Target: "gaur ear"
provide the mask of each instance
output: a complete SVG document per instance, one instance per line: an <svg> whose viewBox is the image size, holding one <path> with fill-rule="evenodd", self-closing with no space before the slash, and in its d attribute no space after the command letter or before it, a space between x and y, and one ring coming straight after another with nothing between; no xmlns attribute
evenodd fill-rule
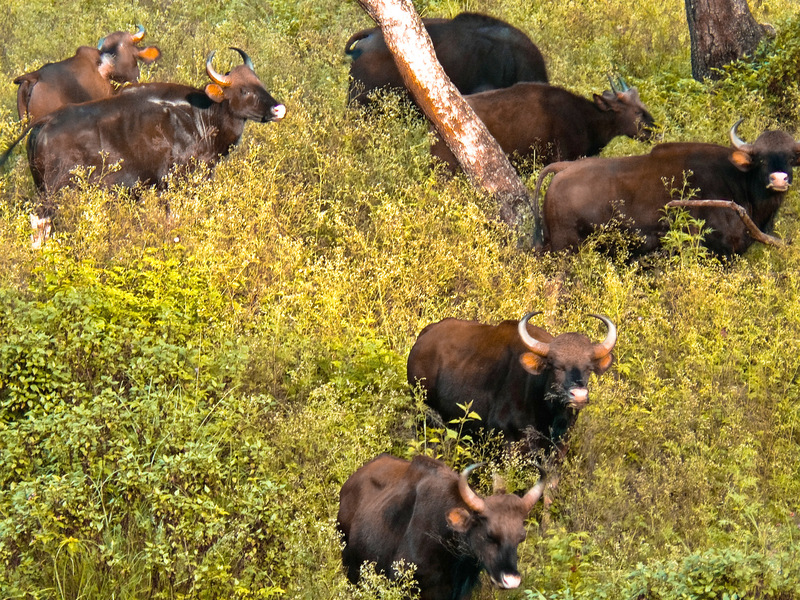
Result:
<svg viewBox="0 0 800 600"><path fill-rule="evenodd" d="M214 83L210 83L205 88L205 92L208 97L215 102L219 103L224 100L224 91L221 86Z"/></svg>
<svg viewBox="0 0 800 600"><path fill-rule="evenodd" d="M604 111L608 111L612 108L607 99L602 96L597 94L593 94L594 102L598 108Z"/></svg>
<svg viewBox="0 0 800 600"><path fill-rule="evenodd" d="M530 352L521 354L519 360L522 367L528 372L534 375L539 375L544 369L546 365L546 361L542 358Z"/></svg>
<svg viewBox="0 0 800 600"><path fill-rule="evenodd" d="M752 166L752 162L750 157L747 153L737 150L731 154L730 160L739 170L745 172L749 170Z"/></svg>
<svg viewBox="0 0 800 600"><path fill-rule="evenodd" d="M593 368L594 373L599 376L606 372L613 362L613 353L609 353L609 354L599 360L595 361Z"/></svg>
<svg viewBox="0 0 800 600"><path fill-rule="evenodd" d="M458 507L450 510L446 515L446 519L450 528L460 533L465 533L469 528L472 518L468 510Z"/></svg>
<svg viewBox="0 0 800 600"><path fill-rule="evenodd" d="M160 51L156 46L152 46L141 49L138 54L138 58L147 64L152 63L160 57Z"/></svg>

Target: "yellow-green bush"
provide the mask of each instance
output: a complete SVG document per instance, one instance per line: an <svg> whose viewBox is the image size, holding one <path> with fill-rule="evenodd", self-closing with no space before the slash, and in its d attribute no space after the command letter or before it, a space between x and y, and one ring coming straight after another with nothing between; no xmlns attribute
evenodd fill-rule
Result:
<svg viewBox="0 0 800 600"><path fill-rule="evenodd" d="M744 257L724 262L705 255L678 222L662 254L632 262L619 231L605 230L575 255L532 255L496 217L496 207L460 178L448 181L429 166L427 125L391 95L370 115L346 107L347 63L342 51L348 36L371 22L354 2L165 2L129 0L114 4L71 0L58 4L12 0L0 16L0 145L18 136L14 77L113 31L142 23L164 57L143 70L143 79L205 84L204 59L215 48L220 71L240 60L227 46L245 48L266 86L289 110L284 122L247 125L241 145L213 171L175 180L165 193L143 190L138 198L85 185L59 193L53 238L40 250L31 249L28 215L37 202L21 148L0 175L0 597L38 598L335 598L396 597L413 587L371 577L363 590L352 590L341 572L336 517L339 487L354 470L383 450L399 455L428 450L453 463L478 457L492 463L476 485L487 493L494 468L519 490L538 477L528 460L498 452L498 440L457 440L457 424L427 428L421 406L405 384L405 358L417 334L427 323L451 316L494 322L536 309L552 332L582 331L599 338L602 328L585 313L605 313L620 327L615 367L592 384L592 403L579 418L550 509L536 508L520 554L523 584L517 592L480 591L479 598L792 598L800 593L797 559L800 486L800 337L800 256L794 244L782 249L755 246ZM656 2L484 2L430 0L416 5L428 17L478 9L508 20L528 32L547 57L553 82L585 95L606 87L605 71L618 71L637 87L659 121L662 139L726 142L728 127L742 115L744 138L776 125L793 132L797 123L797 8L792 0L763 0L750 8L777 27L777 37L712 85L690 80L688 38L681 5ZM798 193L791 191L775 225L778 235L792 242L798 229ZM646 151L646 144L618 139L605 150L609 156ZM450 440L431 449L437 434Z"/></svg>

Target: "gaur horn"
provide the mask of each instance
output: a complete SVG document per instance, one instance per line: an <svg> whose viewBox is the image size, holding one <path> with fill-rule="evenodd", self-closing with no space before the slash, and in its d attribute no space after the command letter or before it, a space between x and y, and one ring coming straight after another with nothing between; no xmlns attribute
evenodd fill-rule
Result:
<svg viewBox="0 0 800 600"><path fill-rule="evenodd" d="M518 325L518 332L522 341L529 349L533 353L541 357L547 357L549 350L549 343L545 343L535 339L528 332L527 327L527 323L530 318L542 312L540 310L536 312L531 312L525 315Z"/></svg>
<svg viewBox="0 0 800 600"><path fill-rule="evenodd" d="M137 32L134 34L132 34L132 40L134 44L138 43L142 41L145 35L145 29L140 23L137 27Z"/></svg>
<svg viewBox="0 0 800 600"><path fill-rule="evenodd" d="M216 51L211 51L206 61L206 71L211 80L215 83L223 87L229 87L232 82L230 77L226 75L221 75L214 70L212 66L212 61Z"/></svg>
<svg viewBox="0 0 800 600"><path fill-rule="evenodd" d="M740 138L738 136L736 132L739 125L743 122L744 118L740 118L732 127L729 133L731 142L734 147L738 150L743 152L750 153L752 149L751 144L745 142Z"/></svg>
<svg viewBox="0 0 800 600"><path fill-rule="evenodd" d="M627 92L631 89L621 76L617 76L617 84L615 84L610 73L607 73L607 78L611 87L611 91L615 94Z"/></svg>
<svg viewBox="0 0 800 600"><path fill-rule="evenodd" d="M609 82L611 90L614 94L618 93L618 91L613 81L612 77L610 73L607 73L607 78Z"/></svg>
<svg viewBox="0 0 800 600"><path fill-rule="evenodd" d="M607 335L603 342L594 345L593 359L598 359L606 357L613 349L617 340L617 332L616 327L611 320L604 316L595 314L588 315L603 321L607 328Z"/></svg>
<svg viewBox="0 0 800 600"><path fill-rule="evenodd" d="M229 49L233 50L240 54L242 58L244 63L250 70L255 71L252 61L248 55L242 50L238 48L234 47L229 47Z"/></svg>
<svg viewBox="0 0 800 600"><path fill-rule="evenodd" d="M539 470L540 476L539 481L523 496L522 501L527 512L530 512L542 495L546 485L546 474L543 468L539 464L535 464L536 468Z"/></svg>
<svg viewBox="0 0 800 600"><path fill-rule="evenodd" d="M470 488L467 479L472 470L483 465L483 463L477 463L469 466L462 471L459 478L458 489L463 500L471 510L477 513L483 513L486 507L483 499Z"/></svg>

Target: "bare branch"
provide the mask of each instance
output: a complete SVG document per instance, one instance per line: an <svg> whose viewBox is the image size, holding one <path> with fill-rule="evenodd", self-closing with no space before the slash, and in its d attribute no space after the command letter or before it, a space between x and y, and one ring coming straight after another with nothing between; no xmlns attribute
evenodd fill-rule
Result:
<svg viewBox="0 0 800 600"><path fill-rule="evenodd" d="M785 248L785 243L780 239L762 232L752 220L744 207L732 201L707 199L705 200L674 200L667 203L666 207L684 207L688 208L709 207L725 208L735 211L739 216L752 238L762 243L780 248Z"/></svg>

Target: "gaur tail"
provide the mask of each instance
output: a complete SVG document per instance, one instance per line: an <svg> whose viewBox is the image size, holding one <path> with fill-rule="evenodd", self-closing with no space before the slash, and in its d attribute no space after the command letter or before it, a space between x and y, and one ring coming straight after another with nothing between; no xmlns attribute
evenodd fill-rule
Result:
<svg viewBox="0 0 800 600"><path fill-rule="evenodd" d="M573 164L572 161L559 161L545 166L540 172L538 176L533 199L532 211L534 221L533 244L533 248L540 251L544 246L544 241L548 236L545 224L541 215L540 202L540 191L545 178L549 175L558 173Z"/></svg>
<svg viewBox="0 0 800 600"><path fill-rule="evenodd" d="M362 30L362 31L355 33L346 43L344 52L354 60L355 60L362 54L362 50L355 47L358 41L367 38L370 34L370 30Z"/></svg>
<svg viewBox="0 0 800 600"><path fill-rule="evenodd" d="M40 122L41 120L36 121L28 123L20 136L14 141L11 144L0 156L0 167L2 167L6 162L14 148L25 138L35 124Z"/></svg>
<svg viewBox="0 0 800 600"><path fill-rule="evenodd" d="M19 85L17 97L17 103L18 113L20 120L25 120L29 118L29 113L28 108L33 90L35 85L38 81L38 77L28 74L17 77L13 81L13 83Z"/></svg>

